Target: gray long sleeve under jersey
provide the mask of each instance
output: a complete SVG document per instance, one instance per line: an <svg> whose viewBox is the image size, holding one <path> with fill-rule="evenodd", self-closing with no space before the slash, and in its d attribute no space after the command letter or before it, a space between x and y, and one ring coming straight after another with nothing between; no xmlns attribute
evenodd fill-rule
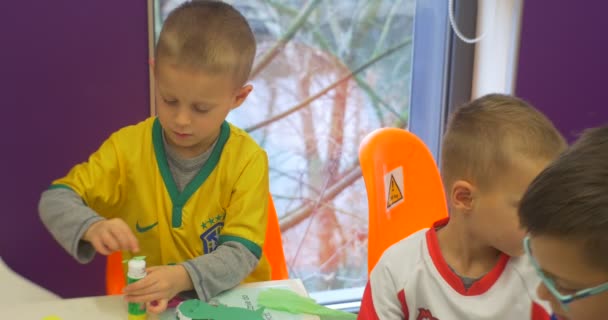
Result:
<svg viewBox="0 0 608 320"><path fill-rule="evenodd" d="M84 204L80 196L70 189L50 189L42 193L39 205L39 212L42 221L53 236L66 251L81 263L89 263L94 257L95 251L92 245L88 242L81 240L86 230L94 223L104 219ZM237 242L226 242L216 248L214 252L192 259L182 263L189 275L199 299L206 301L220 293L237 285L254 270L260 260L243 245ZM190 182L209 157L210 151L204 153L192 159L182 159L165 143L165 148L170 169L177 186L180 191ZM213 144L208 150L213 150Z"/></svg>

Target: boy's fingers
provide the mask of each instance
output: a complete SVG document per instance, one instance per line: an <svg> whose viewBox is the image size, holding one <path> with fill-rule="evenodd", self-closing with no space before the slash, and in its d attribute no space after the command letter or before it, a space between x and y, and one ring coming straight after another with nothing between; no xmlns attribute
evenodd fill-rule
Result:
<svg viewBox="0 0 608 320"><path fill-rule="evenodd" d="M108 255L112 252L102 243L101 239L94 239L91 243L97 252L103 255Z"/></svg>
<svg viewBox="0 0 608 320"><path fill-rule="evenodd" d="M148 293L153 290L156 283L157 282L150 278L145 278L129 285L123 289L124 293L130 296L133 296L140 295Z"/></svg>
<svg viewBox="0 0 608 320"><path fill-rule="evenodd" d="M157 269L163 268L160 266L150 266L152 267L148 267L146 268L146 272L149 276L150 273L154 273Z"/></svg>
<svg viewBox="0 0 608 320"><path fill-rule="evenodd" d="M111 232L115 238L119 243L121 251L129 251L134 252L138 251L137 245L137 240L130 230L128 229L112 230Z"/></svg>
<svg viewBox="0 0 608 320"><path fill-rule="evenodd" d="M126 236L126 237L128 244L129 247L127 248L133 252L138 252L139 250L138 240L130 229L127 229Z"/></svg>
<svg viewBox="0 0 608 320"><path fill-rule="evenodd" d="M128 245L128 241L124 231L119 230L115 229L110 229L110 233L115 240L117 242L119 247L118 250L123 251L125 251L129 249Z"/></svg>
<svg viewBox="0 0 608 320"><path fill-rule="evenodd" d="M117 230L114 231L118 234L119 233L122 241L121 245L124 251L138 252L139 250L138 241L132 231L126 223L125 221L119 220L117 222Z"/></svg>
<svg viewBox="0 0 608 320"><path fill-rule="evenodd" d="M148 303L155 300L159 300L163 298L162 293L163 292L157 291L159 292L155 292L139 295L125 295L125 299L127 302L136 303Z"/></svg>
<svg viewBox="0 0 608 320"><path fill-rule="evenodd" d="M168 300L166 299L160 299L160 300L149 302L145 305L147 305L147 311L154 314L159 314L166 310L168 304Z"/></svg>
<svg viewBox="0 0 608 320"><path fill-rule="evenodd" d="M118 241L115 237L111 232L107 232L102 234L101 239L102 237L102 244L108 248L112 252L120 250L120 245Z"/></svg>

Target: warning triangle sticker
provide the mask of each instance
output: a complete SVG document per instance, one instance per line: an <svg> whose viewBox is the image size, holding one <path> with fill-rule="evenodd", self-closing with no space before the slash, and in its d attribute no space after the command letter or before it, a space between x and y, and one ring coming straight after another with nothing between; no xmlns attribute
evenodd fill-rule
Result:
<svg viewBox="0 0 608 320"><path fill-rule="evenodd" d="M403 199L403 195L393 175L391 174L390 178L390 182L388 195L387 204L387 208L389 208L398 202Z"/></svg>

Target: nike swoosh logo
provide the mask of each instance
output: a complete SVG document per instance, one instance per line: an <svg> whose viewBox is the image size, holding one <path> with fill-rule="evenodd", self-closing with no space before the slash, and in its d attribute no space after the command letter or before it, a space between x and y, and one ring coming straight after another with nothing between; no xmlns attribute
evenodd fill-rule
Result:
<svg viewBox="0 0 608 320"><path fill-rule="evenodd" d="M143 227L139 225L139 222L136 223L136 228L137 232L142 233L144 233L152 229L158 225L158 222L154 223L150 225L146 226Z"/></svg>

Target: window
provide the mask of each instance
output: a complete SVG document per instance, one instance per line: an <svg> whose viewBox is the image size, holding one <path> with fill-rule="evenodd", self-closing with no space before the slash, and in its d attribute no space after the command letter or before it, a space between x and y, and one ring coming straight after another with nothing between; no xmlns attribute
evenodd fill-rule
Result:
<svg viewBox="0 0 608 320"><path fill-rule="evenodd" d="M367 204L365 188L358 165L358 146L363 137L376 128L390 126L410 128L427 142L437 154L442 111L445 104L446 55L448 43L447 1L403 0L234 0L229 2L244 14L253 28L258 44L258 53L251 80L254 90L244 105L232 112L228 120L248 131L267 151L270 161L270 186L282 228L285 252L291 277L302 279L310 294L322 303L337 303L360 299L367 280ZM184 0L155 0L155 32L157 36L165 16Z"/></svg>

